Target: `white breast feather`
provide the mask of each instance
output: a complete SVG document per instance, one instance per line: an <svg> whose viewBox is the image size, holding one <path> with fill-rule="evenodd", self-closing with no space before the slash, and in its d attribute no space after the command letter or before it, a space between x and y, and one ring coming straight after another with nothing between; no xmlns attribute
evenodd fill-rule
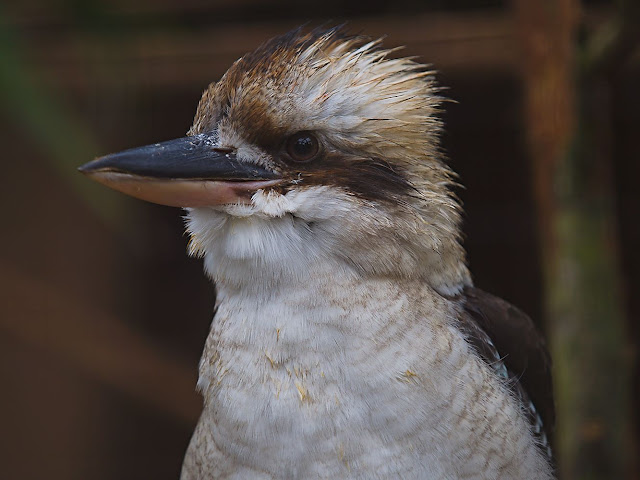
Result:
<svg viewBox="0 0 640 480"><path fill-rule="evenodd" d="M213 478L291 479L296 478L521 479L551 479L551 469L532 439L522 412L503 384L477 356L473 354L452 321L458 312L423 281L396 281L382 276L363 278L358 267L345 262L335 244L340 229L350 233L354 199L327 187L316 187L283 195L258 192L249 206L227 206L223 212L195 208L187 214L196 252L205 250L205 269L217 283L218 308L201 362L199 386L205 397L205 408L185 461L182 479Z"/></svg>

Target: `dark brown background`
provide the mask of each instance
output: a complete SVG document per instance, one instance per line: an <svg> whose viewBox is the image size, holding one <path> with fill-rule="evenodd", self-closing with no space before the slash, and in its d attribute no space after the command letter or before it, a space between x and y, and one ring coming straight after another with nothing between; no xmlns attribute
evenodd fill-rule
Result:
<svg viewBox="0 0 640 480"><path fill-rule="evenodd" d="M511 4L498 1L431 1L301 2L166 0L128 2L24 0L0 7L0 120L2 232L0 245L0 477L22 479L177 479L183 454L199 411L201 401L194 391L197 364L211 317L214 295L197 260L187 258L181 211L138 202L90 183L75 172L76 166L108 152L182 136L189 126L202 90L225 71L232 61L270 37L310 20L311 25L349 20L351 29L374 36L387 35L386 46L407 45L405 52L433 64L451 102L446 104L444 145L465 189L458 191L465 204L465 242L476 284L517 304L543 325L544 311L541 262L523 110L522 54ZM609 164L614 175L615 209L621 277L630 336L638 331L640 275L640 190L637 185L640 168L637 134L640 123L640 65L637 55L602 89L613 109L589 113L611 130ZM611 1L583 4L581 32L596 29L616 11ZM606 464L602 470L634 479L632 465ZM631 363L637 343L631 337L625 351ZM636 447L631 434L623 448L631 455Z"/></svg>

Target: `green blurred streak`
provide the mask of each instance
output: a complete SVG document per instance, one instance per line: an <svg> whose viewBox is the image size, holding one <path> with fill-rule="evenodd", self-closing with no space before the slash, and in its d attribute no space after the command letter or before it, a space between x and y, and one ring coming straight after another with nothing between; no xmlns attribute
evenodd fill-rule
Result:
<svg viewBox="0 0 640 480"><path fill-rule="evenodd" d="M97 152L103 152L90 131L69 113L61 103L56 100L55 93L36 83L33 79L41 77L37 69L24 63L21 58L18 35L9 23L5 14L0 7L0 98L3 108L11 119L19 126L26 130L60 177L109 227L117 228L120 223L123 203L119 196L111 194L107 189L96 188L94 184L77 172L77 167L93 158Z"/></svg>

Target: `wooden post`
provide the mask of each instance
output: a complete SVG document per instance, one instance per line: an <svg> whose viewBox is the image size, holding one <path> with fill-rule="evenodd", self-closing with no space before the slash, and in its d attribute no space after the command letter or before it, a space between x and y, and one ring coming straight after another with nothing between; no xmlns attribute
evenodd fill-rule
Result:
<svg viewBox="0 0 640 480"><path fill-rule="evenodd" d="M629 478L629 440L628 362L626 358L624 317L621 305L614 210L612 191L607 90L599 82L587 77L580 65L576 36L579 17L578 0L514 0L516 23L522 47L522 70L525 95L526 132L532 164L534 194L536 199L543 260L546 324L555 366L554 370L558 419L555 441L560 476L565 479L596 479Z"/></svg>

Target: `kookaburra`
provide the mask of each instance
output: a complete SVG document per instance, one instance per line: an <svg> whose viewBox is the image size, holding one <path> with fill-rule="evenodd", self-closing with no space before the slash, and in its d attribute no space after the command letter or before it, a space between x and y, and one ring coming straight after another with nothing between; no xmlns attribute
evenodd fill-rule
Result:
<svg viewBox="0 0 640 480"><path fill-rule="evenodd" d="M547 436L554 423L548 352L529 318L508 303L473 287L461 242L461 206L451 190L453 179L439 146L441 96L430 69L410 58L396 58L380 42L335 29L306 31L300 29L270 41L236 61L223 77L205 90L187 137L104 156L81 167L81 171L100 183L143 200L186 208L190 255L200 256L217 290L215 314L200 363L198 387L205 405L183 462L182 480L225 479L552 479L554 475Z"/></svg>

